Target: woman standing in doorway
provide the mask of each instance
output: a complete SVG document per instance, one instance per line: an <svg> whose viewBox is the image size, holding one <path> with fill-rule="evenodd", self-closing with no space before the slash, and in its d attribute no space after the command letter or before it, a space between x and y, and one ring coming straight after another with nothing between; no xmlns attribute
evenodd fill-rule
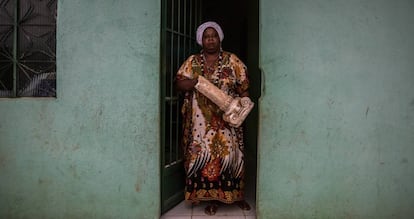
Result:
<svg viewBox="0 0 414 219"><path fill-rule="evenodd" d="M246 66L236 55L222 50L221 43L224 37L222 29L217 23L209 21L199 26L197 30L197 42L202 48L200 54L191 55L182 65L178 71L176 78L178 90L185 91L185 97L182 109L184 134L183 139L185 158L186 181L185 200L197 205L200 201L211 201L205 210L206 214L212 215L216 213L219 203L231 204L236 202L243 210L249 210L250 206L244 200L244 155L243 132L242 127L236 128L231 126L222 119L223 112L212 102L196 90L197 78L200 74L231 97L245 97L249 95L248 91L249 83Z"/></svg>

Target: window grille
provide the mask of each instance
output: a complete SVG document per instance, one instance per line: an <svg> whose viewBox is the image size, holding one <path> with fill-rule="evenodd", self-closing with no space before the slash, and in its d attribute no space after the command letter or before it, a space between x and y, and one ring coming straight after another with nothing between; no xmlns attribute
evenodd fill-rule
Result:
<svg viewBox="0 0 414 219"><path fill-rule="evenodd" d="M0 97L56 97L56 28L57 6L57 0L0 0Z"/></svg>

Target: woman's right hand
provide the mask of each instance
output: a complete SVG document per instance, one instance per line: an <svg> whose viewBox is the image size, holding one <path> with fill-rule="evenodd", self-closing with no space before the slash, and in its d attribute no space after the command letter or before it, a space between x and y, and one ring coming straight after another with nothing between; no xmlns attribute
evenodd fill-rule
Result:
<svg viewBox="0 0 414 219"><path fill-rule="evenodd" d="M198 79L196 78L192 79L187 79L177 80L177 88L182 91L188 91L193 90L195 86L198 82Z"/></svg>

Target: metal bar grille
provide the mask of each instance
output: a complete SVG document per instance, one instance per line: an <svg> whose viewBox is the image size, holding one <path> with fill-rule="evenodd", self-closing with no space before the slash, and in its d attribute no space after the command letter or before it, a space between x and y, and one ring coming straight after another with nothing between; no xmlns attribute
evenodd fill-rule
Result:
<svg viewBox="0 0 414 219"><path fill-rule="evenodd" d="M50 0L46 1L38 0L8 0L0 1L0 97L56 97L56 28L57 6L57 0Z"/></svg>
<svg viewBox="0 0 414 219"><path fill-rule="evenodd" d="M195 42L195 35L196 25L200 23L201 19L201 0L166 0L167 8L164 34L166 44L163 56L165 60L163 63L165 65L163 74L165 78L163 81L165 90L163 93L164 97L164 134L165 138L164 143L164 167L168 167L182 161L183 155L181 144L182 127L181 126L181 114L180 110L182 98L173 85L175 74L180 66L188 56L196 51L197 45Z"/></svg>

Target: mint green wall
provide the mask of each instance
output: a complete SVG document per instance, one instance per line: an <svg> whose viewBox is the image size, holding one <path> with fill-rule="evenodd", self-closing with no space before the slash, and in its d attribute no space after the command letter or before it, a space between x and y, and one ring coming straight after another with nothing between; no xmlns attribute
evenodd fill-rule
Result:
<svg viewBox="0 0 414 219"><path fill-rule="evenodd" d="M114 1L106 0L59 0L58 9L57 53L58 99L0 99L0 218L158 218L159 211L159 69L160 1L144 0L137 1L133 0Z"/></svg>
<svg viewBox="0 0 414 219"><path fill-rule="evenodd" d="M263 71L263 81L260 117L258 198L259 218L303 219L318 218L414 218L414 212L414 60L414 2L410 0L314 0L262 0L260 19L261 66Z"/></svg>
<svg viewBox="0 0 414 219"><path fill-rule="evenodd" d="M260 29L261 66L263 71L262 96L260 102L260 119L258 153L258 218L411 218L414 214L413 160L414 148L414 69L413 59L414 37L414 4L408 0L367 0L363 1L321 0L261 0ZM102 1L59 0L59 14L57 39L58 99L0 99L0 218L159 218L159 56L160 2L147 0Z"/></svg>

